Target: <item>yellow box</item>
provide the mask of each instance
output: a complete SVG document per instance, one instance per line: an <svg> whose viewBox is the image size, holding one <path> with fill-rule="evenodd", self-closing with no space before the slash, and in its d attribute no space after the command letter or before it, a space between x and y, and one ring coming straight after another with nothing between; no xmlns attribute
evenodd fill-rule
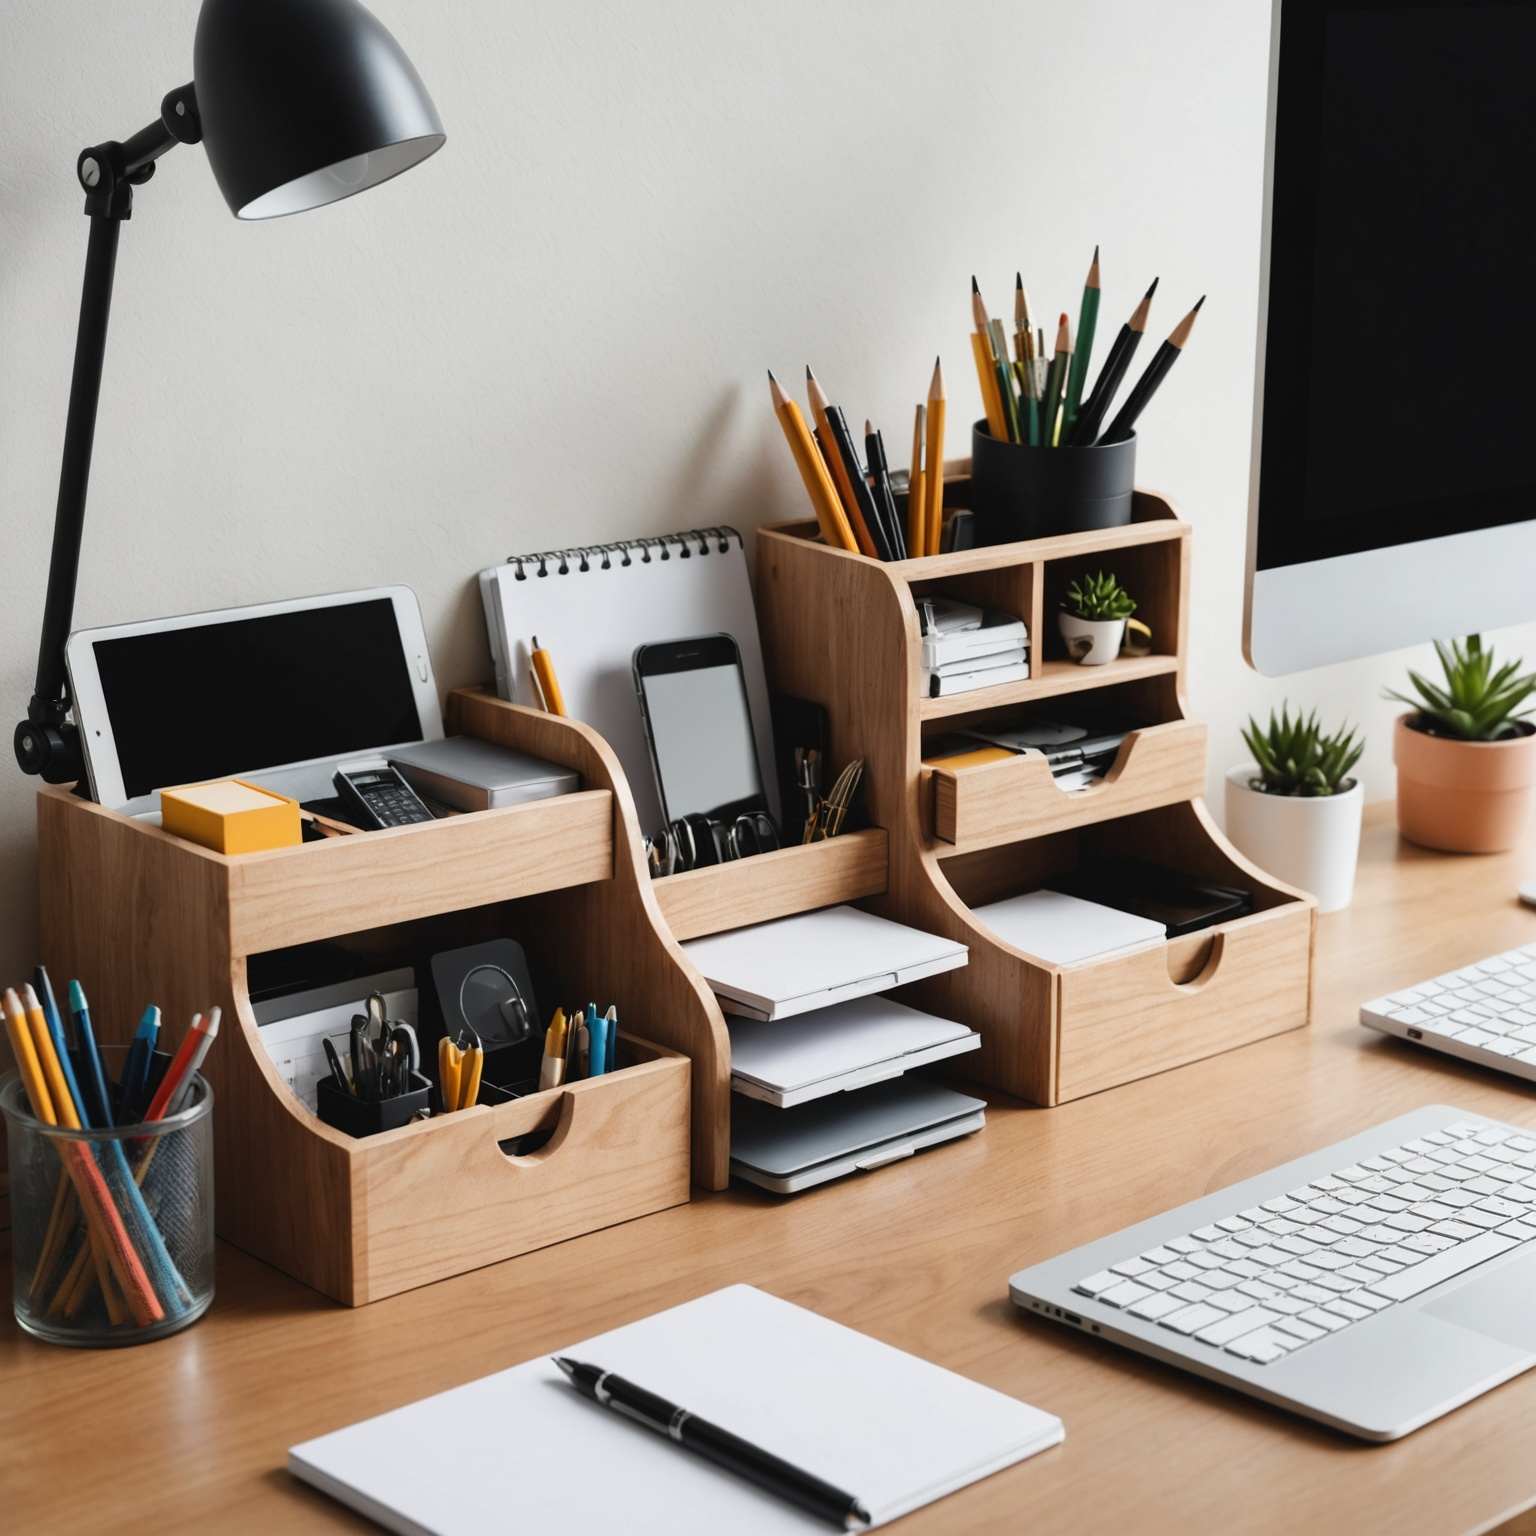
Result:
<svg viewBox="0 0 1536 1536"><path fill-rule="evenodd" d="M223 854L233 855L296 845L302 841L299 802L244 781L227 779L163 790L161 796L163 829Z"/></svg>

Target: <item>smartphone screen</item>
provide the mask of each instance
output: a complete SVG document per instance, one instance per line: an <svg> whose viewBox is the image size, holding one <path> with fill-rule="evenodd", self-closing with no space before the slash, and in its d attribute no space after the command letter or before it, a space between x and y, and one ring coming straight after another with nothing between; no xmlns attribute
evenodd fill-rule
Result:
<svg viewBox="0 0 1536 1536"><path fill-rule="evenodd" d="M637 674L650 731L663 809L670 821L696 812L711 817L765 807L745 682L733 642L722 637L700 641L643 647L637 658Z"/></svg>

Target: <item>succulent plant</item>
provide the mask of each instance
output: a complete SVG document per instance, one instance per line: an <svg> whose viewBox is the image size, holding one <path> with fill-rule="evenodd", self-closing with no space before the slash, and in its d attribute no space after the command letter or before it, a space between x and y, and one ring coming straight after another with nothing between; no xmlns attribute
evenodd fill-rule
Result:
<svg viewBox="0 0 1536 1536"><path fill-rule="evenodd" d="M1266 730L1251 717L1242 736L1260 772L1251 787L1268 794L1308 797L1327 797L1349 790L1355 782L1349 776L1365 748L1355 729L1345 726L1330 734L1324 732L1317 712L1293 717L1284 703L1278 717L1271 711Z"/></svg>
<svg viewBox="0 0 1536 1536"><path fill-rule="evenodd" d="M1092 622L1125 619L1135 612L1137 604L1121 586L1113 574L1101 571L1072 580L1067 587L1065 607L1070 613L1083 620Z"/></svg>
<svg viewBox="0 0 1536 1536"><path fill-rule="evenodd" d="M1536 690L1536 674L1522 672L1520 659L1495 668L1493 648L1483 646L1480 635L1471 635L1464 641L1434 642L1444 675L1444 685L1435 684L1410 668L1408 676L1418 696L1412 697L1395 690L1386 690L1385 696L1410 706L1417 716L1416 724L1430 733L1471 742L1491 742L1522 733L1522 724L1533 709L1520 707Z"/></svg>

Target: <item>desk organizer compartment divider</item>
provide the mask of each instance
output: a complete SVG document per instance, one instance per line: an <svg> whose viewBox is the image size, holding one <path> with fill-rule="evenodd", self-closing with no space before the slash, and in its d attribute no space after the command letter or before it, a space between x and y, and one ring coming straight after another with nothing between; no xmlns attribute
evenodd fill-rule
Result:
<svg viewBox="0 0 1536 1536"><path fill-rule="evenodd" d="M759 534L757 604L771 686L823 704L840 739L866 757L865 791L870 818L888 830L889 870L885 893L866 904L884 915L968 944L968 966L902 990L899 999L980 1029L982 1049L954 1063L958 1071L1018 1097L1049 1106L1308 1022L1315 902L1250 865L1228 844L1203 807L1206 730L1186 717L1183 688L1188 613L1189 527L1160 495L1138 490L1128 526L885 564L821 545L807 522L766 529ZM1138 857L1254 892L1255 913L1139 954L1064 969L1025 954L998 939L973 914L972 907L1032 888L1096 852ZM1039 757L953 770L925 766L924 738L1029 711L1070 717L1072 695L1105 697L1112 689L1150 724L1129 733L1104 781L1082 791L1061 792ZM919 697L921 640L915 601L940 592L1019 614L1030 626L1030 678L938 699ZM1071 577L1097 568L1116 572L1153 631L1152 653L1085 668L1065 658L1055 629L1055 610ZM947 467L954 505L966 504L968 467Z"/></svg>

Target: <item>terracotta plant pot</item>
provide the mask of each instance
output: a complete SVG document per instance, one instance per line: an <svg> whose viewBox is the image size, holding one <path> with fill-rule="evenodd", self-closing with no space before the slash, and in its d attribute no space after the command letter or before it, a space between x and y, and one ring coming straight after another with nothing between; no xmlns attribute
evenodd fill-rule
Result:
<svg viewBox="0 0 1536 1536"><path fill-rule="evenodd" d="M1407 724L1414 717L1405 713L1397 719L1394 734L1394 759L1397 770L1397 816L1400 833L1411 842L1438 850L1481 853L1502 852L1514 846L1520 839L1527 821L1536 777L1536 731L1494 742L1469 742L1430 735Z"/></svg>

